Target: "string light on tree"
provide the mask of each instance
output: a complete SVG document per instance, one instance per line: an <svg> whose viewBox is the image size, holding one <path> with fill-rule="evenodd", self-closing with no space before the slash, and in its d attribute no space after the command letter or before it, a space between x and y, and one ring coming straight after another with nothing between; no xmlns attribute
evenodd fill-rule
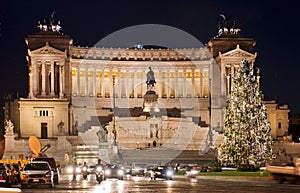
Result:
<svg viewBox="0 0 300 193"><path fill-rule="evenodd" d="M249 165L260 166L264 165L272 158L272 146L271 129L267 119L265 106L262 100L262 95L257 78L254 73L253 64L248 61L248 59L244 59L241 63L239 68L234 78L234 82L225 115L224 122L225 129L223 142L219 149L218 159L221 165L234 166L240 167L241 166L251 166Z"/></svg>

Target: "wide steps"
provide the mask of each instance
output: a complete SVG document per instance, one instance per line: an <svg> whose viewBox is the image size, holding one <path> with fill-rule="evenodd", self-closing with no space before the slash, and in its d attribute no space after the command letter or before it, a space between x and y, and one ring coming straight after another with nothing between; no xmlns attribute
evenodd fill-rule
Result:
<svg viewBox="0 0 300 193"><path fill-rule="evenodd" d="M211 162L215 160L216 156L215 152L213 152L209 151L202 155L200 153L198 150L183 150L169 149L153 148L155 149L143 150L121 150L122 157L122 161L130 163L134 162L153 163L167 163L171 162L182 163L196 163Z"/></svg>

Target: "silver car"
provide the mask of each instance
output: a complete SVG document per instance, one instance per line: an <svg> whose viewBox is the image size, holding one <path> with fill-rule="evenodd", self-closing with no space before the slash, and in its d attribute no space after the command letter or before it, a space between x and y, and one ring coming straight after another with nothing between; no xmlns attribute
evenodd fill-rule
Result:
<svg viewBox="0 0 300 193"><path fill-rule="evenodd" d="M49 164L47 161L35 161L27 163L21 173L21 188L26 188L27 186L36 185L46 185L50 188L53 188L54 184L54 179L53 181L54 175L54 173Z"/></svg>

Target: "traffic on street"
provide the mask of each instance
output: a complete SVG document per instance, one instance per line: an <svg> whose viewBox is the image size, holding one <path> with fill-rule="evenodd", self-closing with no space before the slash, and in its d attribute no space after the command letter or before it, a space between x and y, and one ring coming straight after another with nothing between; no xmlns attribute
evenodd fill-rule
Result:
<svg viewBox="0 0 300 193"><path fill-rule="evenodd" d="M23 189L17 185L13 185L11 189L20 189L21 192L27 193L42 192L46 193L59 192L90 193L103 192L107 193L116 192L166 192L170 193L189 192L208 192L212 193L217 192L246 193L252 193L268 192L279 193L300 192L300 185L287 183L280 184L268 177L245 177L231 176L233 177L225 176L198 176L195 178L191 178L181 175L174 175L172 179L173 180L159 179L154 180L147 176L134 176L126 175L122 180L114 178L103 180L99 184L95 174L91 174L84 180L82 175L76 175L76 179L74 179L72 174L61 173L60 183L51 188L44 186L34 186Z"/></svg>

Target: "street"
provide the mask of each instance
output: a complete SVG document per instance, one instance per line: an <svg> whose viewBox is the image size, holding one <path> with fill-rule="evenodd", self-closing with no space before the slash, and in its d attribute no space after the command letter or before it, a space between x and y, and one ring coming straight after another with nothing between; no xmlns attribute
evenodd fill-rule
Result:
<svg viewBox="0 0 300 193"><path fill-rule="evenodd" d="M290 183L279 184L275 181L269 178L255 177L241 177L217 176L219 177L211 176L200 176L196 179L190 179L184 176L174 176L173 180L165 181L167 180L151 180L145 177L129 177L122 180L109 179L98 184L95 179L94 175L90 175L87 180L83 180L80 175L75 182L70 179L73 177L66 175L62 175L60 184L55 186L52 190L45 187L31 187L27 189L23 189L22 192L27 193L36 193L40 192L47 193L64 193L68 192L81 193L95 193L102 192L109 193L116 192L114 193L123 192L127 193L142 192L157 192L168 193L191 192L203 192L218 193L222 192L239 193L270 193L268 192L279 193L300 192L300 184L288 184Z"/></svg>

